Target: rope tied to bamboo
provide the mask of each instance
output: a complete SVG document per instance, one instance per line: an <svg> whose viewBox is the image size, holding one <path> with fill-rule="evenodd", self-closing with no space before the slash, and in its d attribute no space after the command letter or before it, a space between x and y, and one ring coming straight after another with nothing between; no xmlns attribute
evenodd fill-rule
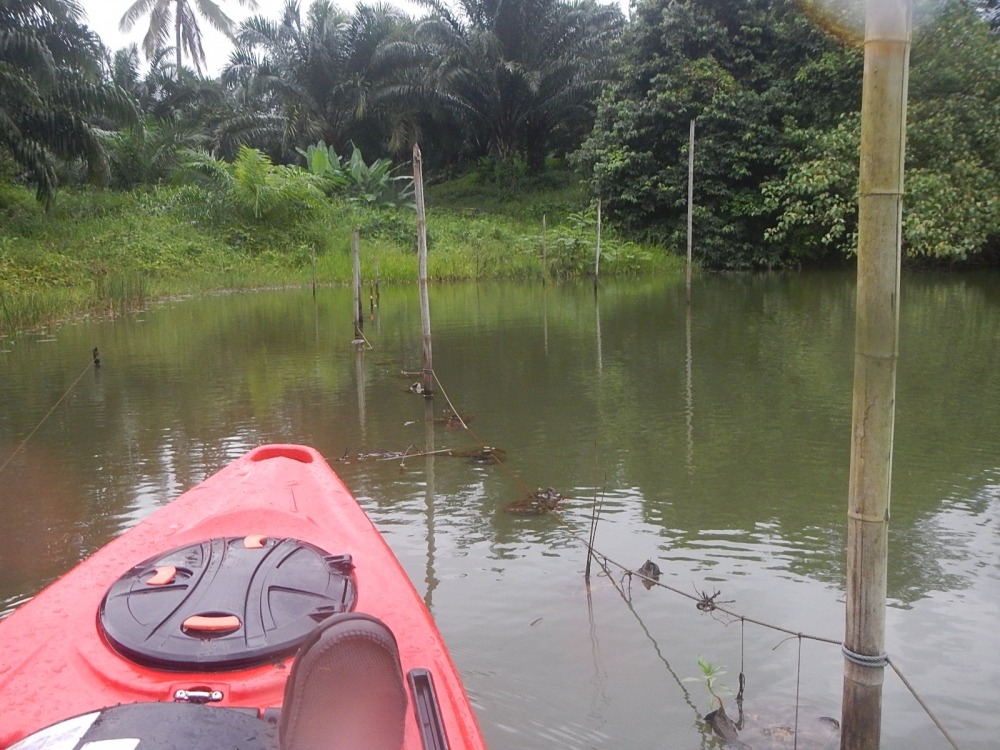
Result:
<svg viewBox="0 0 1000 750"><path fill-rule="evenodd" d="M873 668L883 668L889 665L889 657L884 653L875 656L857 653L848 648L847 644L842 644L842 653L847 660L861 666Z"/></svg>

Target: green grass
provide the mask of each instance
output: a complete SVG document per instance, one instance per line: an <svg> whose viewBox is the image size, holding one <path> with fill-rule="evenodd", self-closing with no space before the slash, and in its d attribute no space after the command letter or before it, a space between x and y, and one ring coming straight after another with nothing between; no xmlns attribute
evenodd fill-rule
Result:
<svg viewBox="0 0 1000 750"><path fill-rule="evenodd" d="M362 276L386 283L410 282L416 274L415 216L412 209L370 210L335 202L280 222L263 223L241 218L189 188L161 187L122 193L86 189L60 191L54 206L46 213L26 188L0 186L0 334L11 335L81 315L120 314L156 298L221 290L308 285L313 282L313 260L318 285L349 284L352 277L351 245L354 228L361 229ZM428 272L432 279L448 281L550 277L568 278L588 274L593 266L595 223L583 193L570 174L555 171L543 180L525 181L507 190L480 183L472 175L428 189ZM620 240L606 226L602 238L601 276L682 271L681 259L662 248L640 246Z"/></svg>

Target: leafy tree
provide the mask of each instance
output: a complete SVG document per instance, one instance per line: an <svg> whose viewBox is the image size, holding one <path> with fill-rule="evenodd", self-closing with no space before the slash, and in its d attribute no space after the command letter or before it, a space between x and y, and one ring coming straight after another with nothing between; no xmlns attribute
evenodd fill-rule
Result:
<svg viewBox="0 0 1000 750"><path fill-rule="evenodd" d="M593 190L605 198L609 216L629 230L678 248L685 244L689 120L697 119L695 203L698 253L704 266L739 268L780 265L789 261L776 247L763 244L764 232L773 221L759 197L762 184L780 173L782 156L790 145L789 129L834 122L839 113L856 108L860 98L860 60L810 24L790 0L749 0L737 4L723 0L652 0L637 6L626 41L622 80L603 97L594 131L577 157L590 171Z"/></svg>
<svg viewBox="0 0 1000 750"><path fill-rule="evenodd" d="M225 126L236 112L236 103L219 82L192 75L176 77L168 49L160 49L143 74L138 48L132 45L115 53L110 62L108 76L112 82L131 93L138 103L144 117L144 128L140 130L127 130L109 135L113 185L124 188L140 184L155 183L169 178L180 164L179 152L184 149L203 149L230 159L235 158L240 143L231 141Z"/></svg>
<svg viewBox="0 0 1000 750"><path fill-rule="evenodd" d="M983 16L987 21L994 32L1000 31L1000 0L978 0L977 4Z"/></svg>
<svg viewBox="0 0 1000 750"><path fill-rule="evenodd" d="M27 180L36 186L38 198L48 203L52 199L58 183L57 171L61 162L81 159L90 181L103 182L109 176L107 155L97 124L109 118L133 125L139 123L134 102L121 87L101 81L100 64L104 51L97 36L80 22L83 10L74 0L6 0L0 7L0 146L19 166Z"/></svg>
<svg viewBox="0 0 1000 750"><path fill-rule="evenodd" d="M929 25L916 31L911 54L903 233L904 250L908 255L961 260L996 246L1000 237L1000 157L994 143L1000 124L1000 79L981 71L1000 69L1000 42L968 3L955 1ZM850 255L856 249L858 158L861 119L856 111L845 117L835 128L798 131L798 151L789 153L787 174L763 187L770 206L778 212L777 222L769 232L769 239L815 255L833 252L840 256Z"/></svg>
<svg viewBox="0 0 1000 750"><path fill-rule="evenodd" d="M232 36L234 23L215 0L143 0L135 0L122 17L120 23L120 31L129 32L141 17L149 16L149 25L143 40L143 49L148 60L166 46L172 31L174 38L174 48L176 55L176 76L181 74L183 53L187 52L200 74L206 61L202 40L202 32L197 20L199 14L215 28L227 36ZM256 9L256 0L238 0L241 6Z"/></svg>

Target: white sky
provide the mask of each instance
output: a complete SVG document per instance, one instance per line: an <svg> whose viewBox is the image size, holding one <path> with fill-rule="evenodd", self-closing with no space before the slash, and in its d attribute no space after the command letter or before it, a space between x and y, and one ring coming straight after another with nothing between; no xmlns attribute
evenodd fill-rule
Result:
<svg viewBox="0 0 1000 750"><path fill-rule="evenodd" d="M112 52L134 43L140 47L148 25L140 20L127 35L118 31L120 19L135 0L80 0L86 14L85 23L97 33ZM207 62L206 74L216 76L228 59L232 46L229 40L217 32L206 22L201 22L203 41ZM237 24L248 16L258 14L273 20L278 18L286 0L257 0L258 8L254 11L242 7L237 0L216 0L222 8ZM413 18L423 15L423 8L406 0L389 0ZM345 10L351 10L355 5L354 0L338 0L337 5ZM300 6L304 14L311 0L303 0Z"/></svg>

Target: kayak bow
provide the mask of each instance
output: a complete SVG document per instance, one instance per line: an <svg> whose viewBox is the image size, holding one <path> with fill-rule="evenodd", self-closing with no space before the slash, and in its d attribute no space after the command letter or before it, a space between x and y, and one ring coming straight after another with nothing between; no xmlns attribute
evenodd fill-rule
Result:
<svg viewBox="0 0 1000 750"><path fill-rule="evenodd" d="M334 704L350 705L358 724L386 724L384 711L360 716L352 681L367 679L363 669L352 678L350 657L335 687L313 688L310 675L324 675L324 653L339 648L355 655L369 643L383 644L373 658L389 670L387 691L401 715L403 748L486 749L462 682L432 617L393 554L352 495L318 452L303 445L266 445L253 450L154 513L42 591L0 623L0 749L47 726L125 704L152 704L169 730L171 710L199 716L211 708L226 709L281 727L282 748L291 747L286 687L293 693L296 673L303 679L300 695L330 688ZM122 707L115 714L139 713L138 723L151 729L158 719L141 719L144 709ZM311 716L313 724L335 723L332 717ZM302 716L312 701L306 699L293 712ZM189 708L166 709L162 704L187 704ZM206 714L215 720L230 712Z"/></svg>

